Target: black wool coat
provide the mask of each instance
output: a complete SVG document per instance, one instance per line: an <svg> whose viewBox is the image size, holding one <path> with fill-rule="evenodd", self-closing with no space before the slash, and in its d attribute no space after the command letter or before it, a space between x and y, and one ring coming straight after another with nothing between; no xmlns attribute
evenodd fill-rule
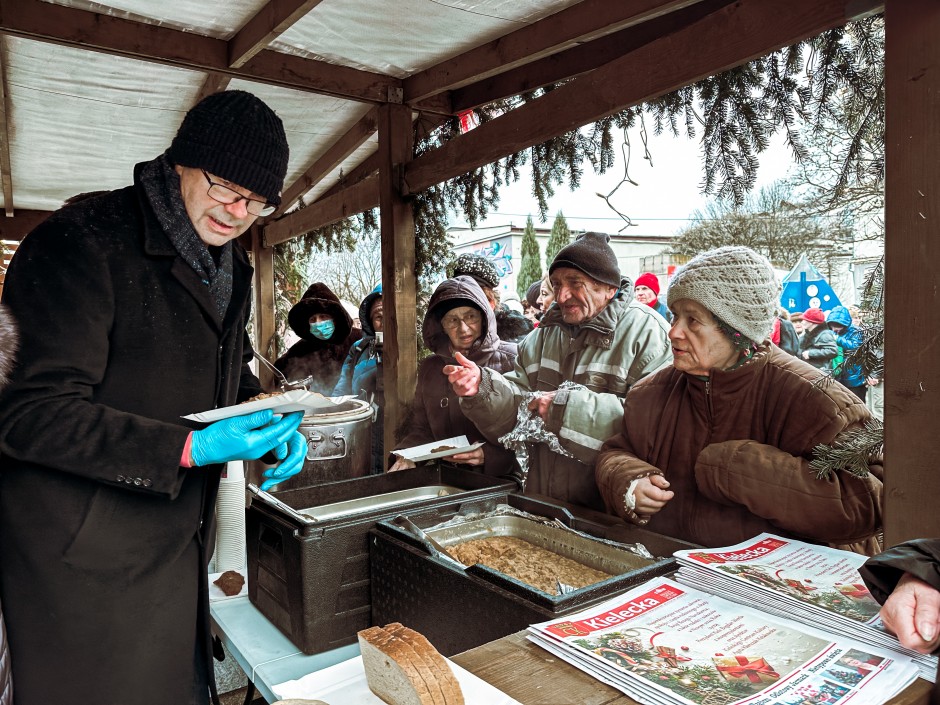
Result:
<svg viewBox="0 0 940 705"><path fill-rule="evenodd" d="M253 354L245 330L249 312L251 269L243 249L235 243L232 299L222 321L206 286L178 254L158 224L135 178L135 185L58 210L24 239L7 273L3 298L22 329L19 362L0 404L0 595L7 620L18 705L74 702L79 693L99 704L163 705L190 702L197 662L212 676L208 626L207 567L214 532L214 511L221 465L185 469L178 465L191 424L182 415L237 403L261 391L247 364Z"/></svg>

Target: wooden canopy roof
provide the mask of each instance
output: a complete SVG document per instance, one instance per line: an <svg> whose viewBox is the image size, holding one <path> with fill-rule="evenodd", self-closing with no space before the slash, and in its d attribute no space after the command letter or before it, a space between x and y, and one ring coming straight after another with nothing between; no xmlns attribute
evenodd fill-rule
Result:
<svg viewBox="0 0 940 705"><path fill-rule="evenodd" d="M940 454L940 436L931 425L940 415L940 364L932 348L938 308L933 270L940 171L935 164L940 145L940 6L931 0L463 0L233 0L226 2L125 0L0 0L0 189L6 218L0 221L0 237L17 240L72 194L126 185L134 163L154 157L166 148L186 111L204 95L226 88L250 89L283 118L292 150L282 208L253 229L251 242L257 273L258 348L265 351L273 331L272 245L374 206L381 206L388 365L397 371L390 383L386 428L391 434L415 388L414 231L407 197L441 181L867 14L886 11L888 329L887 446L889 461L887 533L890 542L917 535L940 535L940 513L931 509L940 484L932 459ZM562 81L564 85L419 157L412 158L412 121L419 115L439 121L494 100Z"/></svg>

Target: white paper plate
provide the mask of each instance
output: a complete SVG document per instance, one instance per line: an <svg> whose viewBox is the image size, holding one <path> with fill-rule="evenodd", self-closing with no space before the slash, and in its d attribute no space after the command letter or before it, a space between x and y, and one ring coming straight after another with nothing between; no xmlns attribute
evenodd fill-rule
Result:
<svg viewBox="0 0 940 705"><path fill-rule="evenodd" d="M305 413L320 413L328 411L337 405L333 399L302 389L298 389L274 396L250 402L210 410L185 416L182 418L203 422L212 422L232 417L244 415L271 408L275 413L287 413L301 410Z"/></svg>
<svg viewBox="0 0 940 705"><path fill-rule="evenodd" d="M485 443L481 442L470 444L466 435L440 440L419 446L392 451L394 455L416 462L455 455L459 453L468 452L481 447ZM446 446L446 450L431 452L435 449Z"/></svg>
<svg viewBox="0 0 940 705"><path fill-rule="evenodd" d="M272 690L280 699L320 699L332 705L384 705L383 701L369 690L360 655L354 658L308 675L300 679L289 681L273 686ZM466 705L521 705L520 703L480 678L447 659L461 687Z"/></svg>

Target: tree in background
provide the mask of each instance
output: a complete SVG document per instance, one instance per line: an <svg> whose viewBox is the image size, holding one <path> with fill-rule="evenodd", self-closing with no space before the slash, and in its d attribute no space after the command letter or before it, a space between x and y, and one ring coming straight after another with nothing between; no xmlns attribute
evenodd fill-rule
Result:
<svg viewBox="0 0 940 705"><path fill-rule="evenodd" d="M520 299L524 301L528 290L532 283L541 279L542 275L542 270L540 262L540 253L533 221L530 214L527 219L521 243L521 259L520 267L517 277L517 289Z"/></svg>
<svg viewBox="0 0 940 705"><path fill-rule="evenodd" d="M835 214L814 214L806 212L793 202L795 196L787 182L778 181L750 197L740 206L721 200L709 202L703 211L695 210L692 225L680 232L672 247L672 253L691 257L704 251L727 245L746 246L766 256L775 266L785 269L792 268L804 251L813 262L828 261L831 257L843 254L852 237L851 224L835 218Z"/></svg>
<svg viewBox="0 0 940 705"><path fill-rule="evenodd" d="M555 218L547 245L545 255L546 269L549 268L557 253L571 241L571 233L562 212L560 210Z"/></svg>

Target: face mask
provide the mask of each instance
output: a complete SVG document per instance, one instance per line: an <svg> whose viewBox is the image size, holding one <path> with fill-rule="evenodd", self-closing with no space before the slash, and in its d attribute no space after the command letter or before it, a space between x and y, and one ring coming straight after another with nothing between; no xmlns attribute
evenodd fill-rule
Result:
<svg viewBox="0 0 940 705"><path fill-rule="evenodd" d="M333 334L335 330L335 326L333 321L324 321L326 322L312 323L310 325L310 333L316 338L322 340L328 340Z"/></svg>

